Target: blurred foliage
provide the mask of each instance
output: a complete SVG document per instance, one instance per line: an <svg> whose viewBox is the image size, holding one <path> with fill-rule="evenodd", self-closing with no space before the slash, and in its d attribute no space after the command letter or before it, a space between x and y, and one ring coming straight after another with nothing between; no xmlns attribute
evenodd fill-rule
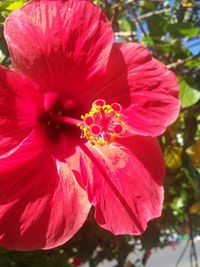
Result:
<svg viewBox="0 0 200 267"><path fill-rule="evenodd" d="M149 223L148 229L141 237L119 236L114 236L96 225L92 216L90 216L84 226L75 237L62 247L46 251L24 252L18 252L0 249L0 267L57 267L78 266L80 262L88 262L91 267L97 266L103 259L114 260L117 267L143 267L151 255L151 249L155 247L162 247L169 243L170 237L175 233L181 236L187 234L191 239L196 234L200 234L200 37L200 2L193 0L150 1L144 0L95 0L94 2L101 7L108 17L115 33L115 41L120 42L140 42L148 48L156 58L163 62L176 73L180 86L180 97L182 101L182 110L178 119L166 132L160 139L166 161L167 169L165 181L165 203L162 217ZM7 15L24 4L25 0L1 0L0 5L0 63L6 66L10 64L9 55L3 35L3 24ZM140 250L144 258L138 259L134 262L126 261L128 254Z"/></svg>

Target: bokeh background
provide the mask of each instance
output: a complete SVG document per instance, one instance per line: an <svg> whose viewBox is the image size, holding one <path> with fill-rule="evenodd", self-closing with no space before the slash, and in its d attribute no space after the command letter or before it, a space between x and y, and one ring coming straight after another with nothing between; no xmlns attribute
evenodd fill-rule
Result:
<svg viewBox="0 0 200 267"><path fill-rule="evenodd" d="M94 2L102 8L112 24L116 42L140 42L150 50L154 57L165 63L177 76L180 86L180 98L182 102L181 112L178 119L159 139L166 160L167 172L165 180L165 202L162 217L149 223L148 230L140 237L126 236L114 236L96 225L93 218L93 210L84 226L73 239L63 246L47 251L21 252L11 251L0 247L0 267L67 267L78 266L86 262L89 266L94 267L104 260L115 260L115 267L141 267L146 264L154 248L172 246L179 241L185 239L186 245L183 250L190 246L190 262L193 266L198 267L198 254L196 250L194 239L200 234L200 1L190 0L151 0L95 0ZM3 28L5 19L8 14L25 3L25 0L0 0L0 63L8 67L10 63L9 55L3 34ZM140 256L133 261L127 260L127 256L133 251L140 251Z"/></svg>

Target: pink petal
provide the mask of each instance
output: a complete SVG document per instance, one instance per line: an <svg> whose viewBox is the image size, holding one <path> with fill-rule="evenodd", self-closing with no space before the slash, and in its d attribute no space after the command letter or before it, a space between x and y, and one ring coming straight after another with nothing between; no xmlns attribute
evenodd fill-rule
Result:
<svg viewBox="0 0 200 267"><path fill-rule="evenodd" d="M165 172L164 162L160 148L156 139L149 137L142 137L136 136L129 139L123 139L121 144L113 144L109 146L104 146L100 147L88 145L87 147L83 147L84 154L80 152L81 156L73 160L69 161L70 166L74 170L80 171L82 177L77 176L77 178L87 191L90 202L95 206L96 210L95 216L96 220L99 225L115 234L139 234L143 233L147 226L148 221L161 215L163 199L163 179Z"/></svg>
<svg viewBox="0 0 200 267"><path fill-rule="evenodd" d="M105 99L107 103L111 104L117 102L123 103L123 107L129 106L131 102L130 89L127 79L127 66L123 56L117 44L113 44L108 63L106 72L104 76L98 79L91 84L90 88L91 88L89 93L88 91L86 96L85 94L84 101L91 103L98 99Z"/></svg>
<svg viewBox="0 0 200 267"><path fill-rule="evenodd" d="M161 134L165 131L168 126L176 120L180 110L180 101L172 96L166 95L160 93L145 91L147 92L140 92L132 94L132 100L135 104L130 105L130 106L122 111L122 115L123 119L126 123L127 134L132 134L148 136L157 136Z"/></svg>
<svg viewBox="0 0 200 267"><path fill-rule="evenodd" d="M48 249L62 244L73 236L83 224L87 216L90 206L85 192L77 183L72 172L66 163L57 162L50 156L49 151L44 149L37 136L31 134L11 156L5 159L0 159L0 245L9 248L19 250Z"/></svg>
<svg viewBox="0 0 200 267"><path fill-rule="evenodd" d="M105 70L112 44L112 40L113 36L111 27L108 21L102 13L100 9L89 1L73 0L65 1L51 0L53 1L41 0L36 1L31 1L19 10L11 14L6 21L5 28L5 35L11 55L12 61L16 69L22 72L41 85L41 88L46 91L53 90L66 90L69 97L70 93L76 94L82 88L83 84L89 77L102 75Z"/></svg>
<svg viewBox="0 0 200 267"><path fill-rule="evenodd" d="M25 77L12 71L6 69L0 66L0 155L4 154L17 146L30 132L32 128L37 123L38 113L42 105L42 97L38 91L36 85Z"/></svg>
<svg viewBox="0 0 200 267"><path fill-rule="evenodd" d="M175 121L180 111L180 101L177 99L178 95L178 84L174 74L165 67L165 65L154 59L151 55L145 48L138 44L120 44L119 47L124 57L124 59L128 67L128 82L130 90L132 105L127 108L123 113L127 122L131 128L133 134L156 136L161 134L166 130L167 126Z"/></svg>
<svg viewBox="0 0 200 267"><path fill-rule="evenodd" d="M167 69L165 65L153 58L149 51L141 45L137 43L129 43L124 44L117 44L122 54L127 66L128 76L128 80L131 92L134 93L144 91L154 92L175 97L175 99L178 95L178 89L179 91L178 83L175 76L171 71Z"/></svg>
<svg viewBox="0 0 200 267"><path fill-rule="evenodd" d="M167 126L176 120L180 109L180 103L177 98L178 94L178 84L174 74L170 71L161 63L154 59L148 50L139 44L135 43L131 44L114 44L110 55L107 72L103 79L99 82L95 84L92 97L106 99L107 103L119 102L125 110L123 113L125 120L128 126L128 132L134 134L156 136L164 132Z"/></svg>

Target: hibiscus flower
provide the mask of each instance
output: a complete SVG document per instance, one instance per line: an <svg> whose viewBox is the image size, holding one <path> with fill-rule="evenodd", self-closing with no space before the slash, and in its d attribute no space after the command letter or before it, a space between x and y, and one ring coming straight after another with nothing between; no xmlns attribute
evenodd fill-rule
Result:
<svg viewBox="0 0 200 267"><path fill-rule="evenodd" d="M158 61L142 46L136 43L113 43L113 33L109 22L99 8L86 0L33 0L7 17L5 25L5 33L14 71L0 66L0 246L20 250L48 249L62 244L71 238L80 228L86 219L91 206L95 206L95 219L99 225L115 234L142 234L146 228L148 221L161 215L163 199L163 180L165 169L163 158L156 136L162 134L168 125L176 119L179 111L178 86L174 74Z"/></svg>

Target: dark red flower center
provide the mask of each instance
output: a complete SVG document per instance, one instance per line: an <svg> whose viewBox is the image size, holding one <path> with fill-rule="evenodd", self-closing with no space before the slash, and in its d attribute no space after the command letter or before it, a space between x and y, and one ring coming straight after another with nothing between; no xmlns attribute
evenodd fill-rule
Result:
<svg viewBox="0 0 200 267"><path fill-rule="evenodd" d="M54 142L59 142L59 140L61 133L66 135L67 136L68 135L79 138L80 136L80 131L76 124L81 121L77 119L80 118L80 113L81 108L78 109L73 101L69 100L67 101L63 101L60 99L54 98L56 99L51 99L48 94L47 98L51 100L50 101L46 101L44 105L45 105L45 109L41 115L39 119L39 123L43 126L46 134L49 139Z"/></svg>

